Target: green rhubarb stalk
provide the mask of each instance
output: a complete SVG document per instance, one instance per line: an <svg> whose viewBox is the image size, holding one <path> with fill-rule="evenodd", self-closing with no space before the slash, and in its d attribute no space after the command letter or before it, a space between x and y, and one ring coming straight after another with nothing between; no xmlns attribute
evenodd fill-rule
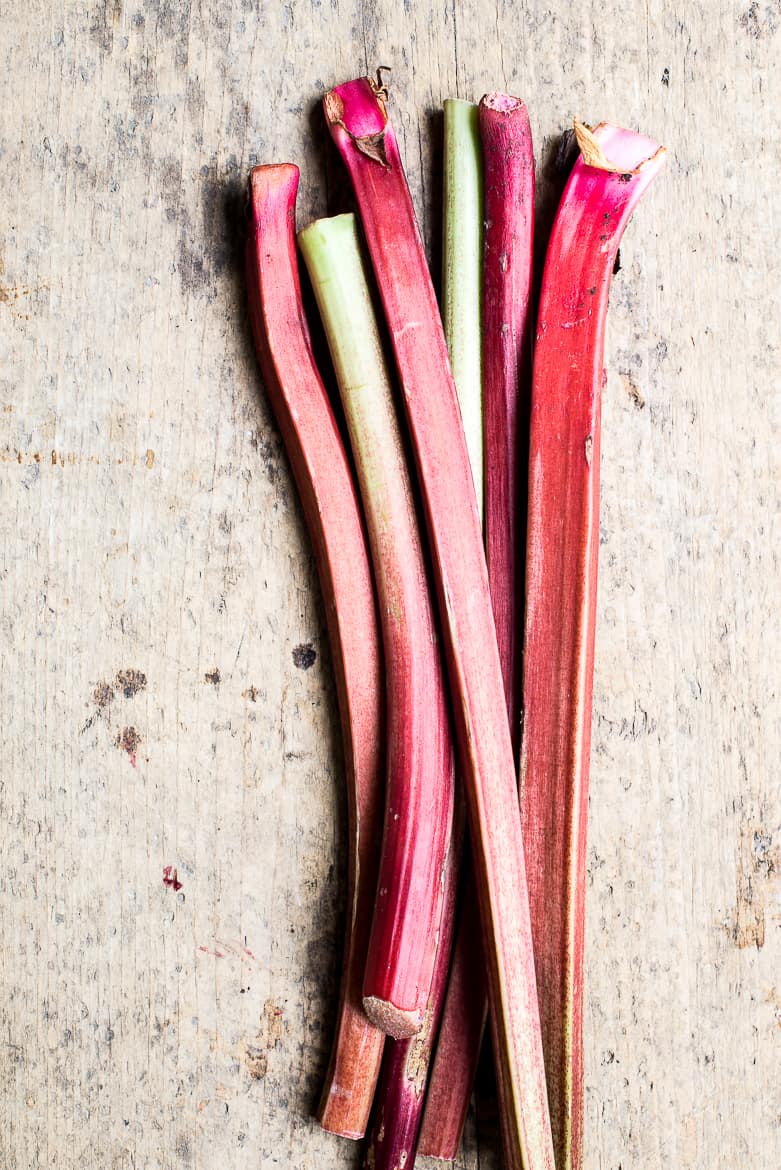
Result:
<svg viewBox="0 0 781 1170"><path fill-rule="evenodd" d="M444 894L444 872L451 841L454 795L454 759L443 661L403 436L383 351L355 217L344 215L310 224L298 237L324 324L346 418L365 515L378 594L386 670L387 722L387 773L386 806L378 886L364 976L364 1007L370 1019L395 1038L410 1037L423 1026L431 987Z"/></svg>
<svg viewBox="0 0 781 1170"><path fill-rule="evenodd" d="M481 521L484 507L484 457L481 324L483 212L483 168L478 126L478 107L469 102L449 98L444 104L443 262L442 318L451 366L459 400Z"/></svg>

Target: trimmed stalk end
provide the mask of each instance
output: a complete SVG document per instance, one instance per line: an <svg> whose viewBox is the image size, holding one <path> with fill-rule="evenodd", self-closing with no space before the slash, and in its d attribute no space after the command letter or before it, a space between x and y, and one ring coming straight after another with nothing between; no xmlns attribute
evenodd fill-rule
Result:
<svg viewBox="0 0 781 1170"><path fill-rule="evenodd" d="M388 1001L374 996L364 996L363 1001L363 1008L369 1020L386 1034L397 1040L407 1039L417 1034L422 1028L424 1021L424 1016L421 1011L400 1009Z"/></svg>
<svg viewBox="0 0 781 1170"><path fill-rule="evenodd" d="M300 173L299 169L295 164L287 163L257 165L251 169L248 180L248 195L249 209L253 227L257 228L260 220L262 207L272 191L279 192L286 190L294 195L297 190Z"/></svg>
<svg viewBox="0 0 781 1170"><path fill-rule="evenodd" d="M501 114L511 114L525 107L525 103L521 100L508 94L496 92L486 94L481 98L480 105Z"/></svg>
<svg viewBox="0 0 781 1170"><path fill-rule="evenodd" d="M365 1128L362 1130L350 1130L331 1120L329 1116L325 1113L322 1117L318 1114L317 1119L319 1126L326 1132L354 1141L361 1141L365 1136ZM330 1093L334 1094L333 1086Z"/></svg>

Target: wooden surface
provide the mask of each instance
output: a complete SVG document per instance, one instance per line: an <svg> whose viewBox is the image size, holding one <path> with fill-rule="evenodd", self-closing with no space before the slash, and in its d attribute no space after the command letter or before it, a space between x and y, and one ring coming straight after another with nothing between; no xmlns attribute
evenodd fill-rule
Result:
<svg viewBox="0 0 781 1170"><path fill-rule="evenodd" d="M0 736L0 1165L6 1170L191 1170L358 1166L357 1147L321 1133L310 1118L331 1040L343 911L345 823L340 744L321 600L287 465L264 399L250 345L239 251L244 180L252 162L294 160L303 168L299 223L340 207L343 181L316 104L327 85L390 64L392 112L427 237L436 256L440 101L505 87L529 101L540 163L541 222L549 218L554 144L572 117L618 120L663 140L670 164L630 224L611 298L604 411L602 544L590 829L587 946L587 1169L775 1170L781 1162L781 730L778 705L779 493L778 203L781 11L777 2L515 4L166 2L1 2L4 92L0 110L0 550ZM493 1166L494 1127L471 1117L461 1166Z"/></svg>

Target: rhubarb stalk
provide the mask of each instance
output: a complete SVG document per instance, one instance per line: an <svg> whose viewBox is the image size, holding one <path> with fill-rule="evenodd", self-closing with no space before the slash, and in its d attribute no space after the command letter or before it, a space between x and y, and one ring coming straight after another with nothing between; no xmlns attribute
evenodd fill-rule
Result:
<svg viewBox="0 0 781 1170"><path fill-rule="evenodd" d="M546 1065L557 1170L581 1170L583 1144L583 971L586 839L599 532L600 403L608 290L619 242L633 209L663 164L664 150L648 138L604 124L593 133L576 123L580 153L562 197L547 250L538 315L532 394L526 582L526 622L523 674L523 726L521 768L521 802Z"/></svg>
<svg viewBox="0 0 781 1170"><path fill-rule="evenodd" d="M514 762L475 492L456 394L436 301L395 135L387 117L385 91L364 78L330 90L323 102L332 137L345 162L354 187L395 356L423 502L446 648L455 722L466 789L489 981L489 993L497 1053L510 1101L504 1132L507 1164L527 1170L553 1170L553 1156L542 1053L525 870Z"/></svg>
<svg viewBox="0 0 781 1170"><path fill-rule="evenodd" d="M315 362L301 301L295 245L295 204L300 172L293 165L255 167L250 176L251 229L246 252L247 279L253 334L266 390L290 460L314 552L324 599L342 728L347 779L350 846L348 885L348 919L337 1033L317 1117L325 1128L346 1137L359 1138L365 1134L385 1036L364 1017L361 1001L363 972L376 882L378 845L382 811L382 661L380 635L369 556L360 509L340 435Z"/></svg>
<svg viewBox="0 0 781 1170"><path fill-rule="evenodd" d="M459 400L479 511L482 519L484 504L484 453L481 324L482 253L483 237L483 171L478 129L478 109L473 103L449 98L444 104L442 319L452 372Z"/></svg>
<svg viewBox="0 0 781 1170"><path fill-rule="evenodd" d="M424 1106L432 1048L437 1034L447 985L454 929L464 831L464 804L460 799L455 819L452 842L444 874L444 898L433 978L422 1030L415 1036L407 1040L386 1042L379 1080L375 1096L374 1111L364 1161L365 1170L397 1170L414 1164L417 1140Z"/></svg>
<svg viewBox="0 0 781 1170"><path fill-rule="evenodd" d="M532 333L531 296L534 216L534 160L528 112L523 102L506 94L485 95L479 105L479 129L483 160L485 199L485 229L483 243L482 351L485 446L485 540L488 575L514 753L518 755L520 735L520 652L525 512L525 471L527 455L525 426L530 398ZM487 1009L482 956L475 944L479 923L475 884L469 880L454 946L452 967L419 1142L419 1153L450 1160L456 1157L478 1063Z"/></svg>
<svg viewBox="0 0 781 1170"><path fill-rule="evenodd" d="M424 1027L442 910L444 869L450 846L454 796L454 766L444 669L404 446L354 215L344 215L314 223L298 235L324 325L346 418L366 520L378 594L386 670L387 779L385 819L377 894L364 978L364 1007L371 1020L397 1039L413 1035Z"/></svg>

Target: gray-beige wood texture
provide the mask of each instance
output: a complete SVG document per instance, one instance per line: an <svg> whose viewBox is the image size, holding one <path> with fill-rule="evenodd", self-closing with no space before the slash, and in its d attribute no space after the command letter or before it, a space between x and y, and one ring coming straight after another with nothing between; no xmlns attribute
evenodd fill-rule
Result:
<svg viewBox="0 0 781 1170"><path fill-rule="evenodd" d="M0 614L0 1165L6 1170L247 1170L358 1167L358 1147L320 1132L311 1116L331 1042L344 914L346 819L341 744L321 597L294 487L252 354L241 257L245 179L252 163L291 160L302 166L298 225L344 206L345 183L317 104L327 86L388 64L392 113L429 249L438 257L442 99L505 88L529 102L539 164L540 225L551 223L556 143L573 118L620 121L666 143L669 164L629 225L610 299L604 399L600 584L588 855L586 1037L586 1170L776 1170L781 1162L781 809L778 668L780 427L778 214L781 9L777 1L605 3L217 2L0 3ZM471 1109L460 1167L498 1167L496 1118Z"/></svg>

